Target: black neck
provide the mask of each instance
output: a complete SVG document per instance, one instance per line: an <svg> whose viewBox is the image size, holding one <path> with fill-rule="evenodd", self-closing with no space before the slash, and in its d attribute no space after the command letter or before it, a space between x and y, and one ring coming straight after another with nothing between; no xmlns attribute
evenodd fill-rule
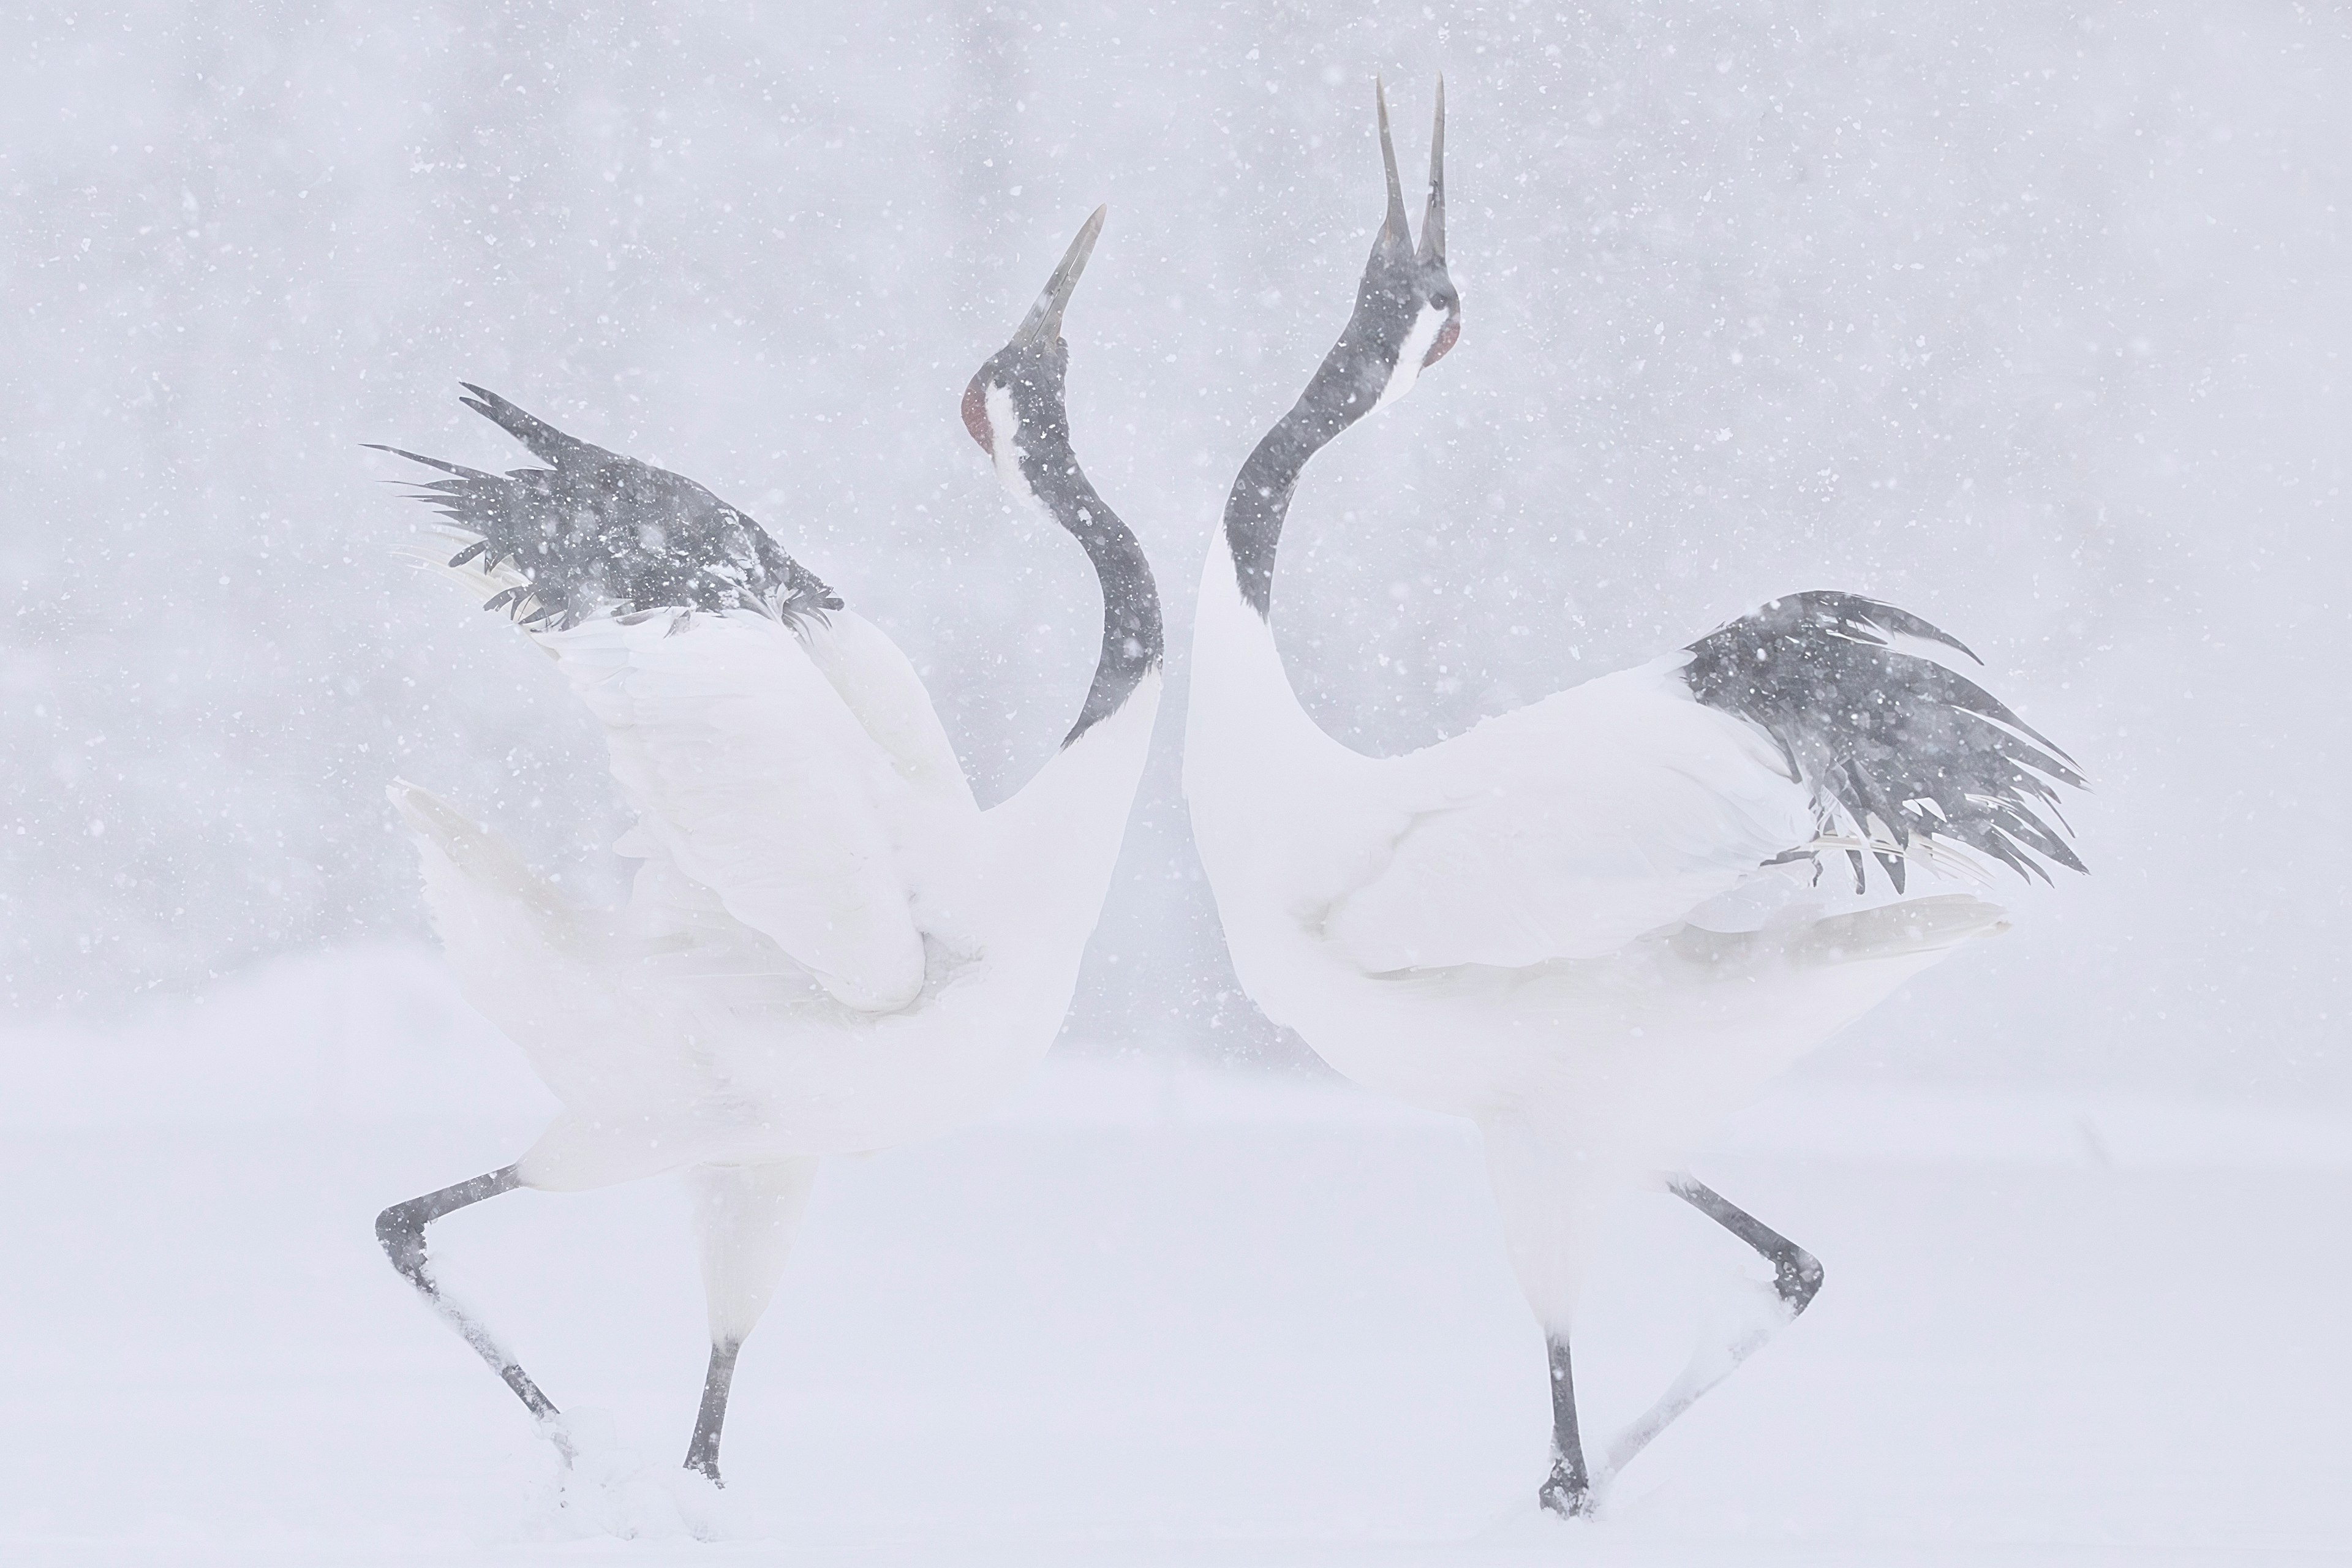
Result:
<svg viewBox="0 0 2352 1568"><path fill-rule="evenodd" d="M1048 428L1024 441L1020 468L1040 502L1081 544L1097 572L1103 601L1103 633L1096 672L1078 719L1062 743L1066 748L1125 704L1145 675L1162 664L1165 637L1155 580L1139 542L1122 520L1104 503L1079 466L1063 430Z"/></svg>
<svg viewBox="0 0 2352 1568"><path fill-rule="evenodd" d="M1373 407L1386 384L1389 368L1374 356L1357 352L1345 335L1332 348L1298 401L1262 438L1237 476L1224 511L1225 534L1243 597L1264 617L1270 616L1271 582L1281 533L1298 477L1312 456Z"/></svg>

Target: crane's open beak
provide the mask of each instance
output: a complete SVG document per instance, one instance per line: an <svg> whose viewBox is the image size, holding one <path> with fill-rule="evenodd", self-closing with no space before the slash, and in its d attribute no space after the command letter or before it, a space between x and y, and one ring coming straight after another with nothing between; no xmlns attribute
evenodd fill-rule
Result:
<svg viewBox="0 0 2352 1568"><path fill-rule="evenodd" d="M1107 216L1107 205L1097 208L1076 235L1037 300L1007 346L1014 347L1052 342L1059 338L1064 310L1077 284Z"/></svg>
<svg viewBox="0 0 2352 1568"><path fill-rule="evenodd" d="M1430 160L1429 187L1417 258L1424 264L1444 265L1444 90L1442 74L1438 79ZM1391 183L1394 177L1391 161Z"/></svg>
<svg viewBox="0 0 2352 1568"><path fill-rule="evenodd" d="M1397 260L1413 253L1423 266L1444 263L1444 115L1443 76L1438 79L1430 160L1429 191L1417 254L1414 249L1392 138L1383 84L1376 77L1376 100L1379 136L1388 191L1388 207L1375 247Z"/></svg>
<svg viewBox="0 0 2352 1568"><path fill-rule="evenodd" d="M1412 238L1391 132L1390 118L1382 80L1376 77L1376 100L1378 132L1387 184L1388 206L1381 230L1376 237L1376 249L1393 257L1402 257L1412 249Z"/></svg>

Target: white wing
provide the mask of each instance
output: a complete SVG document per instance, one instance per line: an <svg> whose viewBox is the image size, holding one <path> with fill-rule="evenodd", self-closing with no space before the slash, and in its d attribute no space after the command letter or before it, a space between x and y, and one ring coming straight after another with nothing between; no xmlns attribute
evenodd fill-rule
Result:
<svg viewBox="0 0 2352 1568"><path fill-rule="evenodd" d="M1365 877L1333 899L1322 922L1325 937L1368 972L1471 963L1517 967L1556 958L1593 957L1677 920L1755 872L1761 863L1813 837L1810 799L1767 736L1745 721L1698 704L1674 673L1680 657L1600 679L1501 717L1381 769L1394 836Z"/></svg>
<svg viewBox="0 0 2352 1568"><path fill-rule="evenodd" d="M888 752L911 788L946 808L978 813L969 784L925 688L905 655L877 627L851 611L837 610L803 627L800 637L813 660L866 732Z"/></svg>
<svg viewBox="0 0 2352 1568"><path fill-rule="evenodd" d="M931 742L885 671L875 677L872 642L887 643L862 621L845 639L814 626L803 637L759 614L658 614L602 620L536 636L606 729L614 776L640 819L624 847L664 852L684 875L713 890L730 916L768 936L845 1005L884 1012L910 1003L923 985L925 957L916 911L941 814L971 800L925 700ZM851 686L882 689L887 739L870 733L811 647L818 644Z"/></svg>

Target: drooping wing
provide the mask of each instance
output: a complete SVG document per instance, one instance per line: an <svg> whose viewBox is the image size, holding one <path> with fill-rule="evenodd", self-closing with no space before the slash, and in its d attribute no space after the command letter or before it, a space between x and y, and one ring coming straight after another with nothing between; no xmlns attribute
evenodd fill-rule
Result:
<svg viewBox="0 0 2352 1568"><path fill-rule="evenodd" d="M731 917L767 935L846 1006L885 1012L912 1002L924 983L924 948L916 916L938 804L907 778L892 752L866 731L792 627L757 614L658 614L594 620L539 637L606 731L614 777L639 816L640 848L667 855L683 875L713 889Z"/></svg>
<svg viewBox="0 0 2352 1568"><path fill-rule="evenodd" d="M1481 724L1465 734L1381 767L1373 775L1391 807L1390 841L1370 857L1368 874L1333 900L1323 921L1324 936L1367 972L1475 963L1510 967L1604 953L1681 918L1814 835L1808 795L1765 733L1694 700L1678 681L1677 658L1604 677Z"/></svg>
<svg viewBox="0 0 2352 1568"><path fill-rule="evenodd" d="M1386 768L1395 832L1369 875L1332 902L1324 930L1354 961L1370 970L1474 963L1509 966L1601 953L1684 917L1769 863L1835 844L1867 844L1900 893L1907 858L1954 842L2046 879L2045 860L2080 871L2083 864L2048 820L2058 785L2084 784L2071 759L1978 685L1943 665L1891 646L1899 636L1969 651L1932 625L1874 600L1811 593L1771 603L1664 660L1573 688ZM1850 847L1860 891L1863 852Z"/></svg>
<svg viewBox="0 0 2352 1568"><path fill-rule="evenodd" d="M1683 679L1700 702L1743 718L1768 733L1814 794L1821 818L1881 846L1876 857L1897 892L1905 889L1905 858L1915 839L1956 841L2026 874L2050 879L2043 859L2080 872L2086 868L2043 812L2055 818L2056 785L2085 786L2071 758L1975 682L1946 666L1892 647L1892 637L1910 637L1975 658L1958 640L1914 615L1859 595L1814 591L1775 600L1690 645ZM1864 875L1862 854L1850 850L1858 889Z"/></svg>

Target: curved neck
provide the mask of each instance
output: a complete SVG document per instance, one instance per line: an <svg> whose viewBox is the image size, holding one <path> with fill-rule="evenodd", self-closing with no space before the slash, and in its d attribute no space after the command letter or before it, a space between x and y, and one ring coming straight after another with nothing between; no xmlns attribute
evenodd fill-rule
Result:
<svg viewBox="0 0 2352 1568"><path fill-rule="evenodd" d="M1224 511L1224 534L1243 597L1261 617L1269 616L1272 577L1282 530L1300 472L1315 453L1377 405L1390 378L1384 366L1355 351L1345 334L1333 346L1297 403L1260 440L1236 478Z"/></svg>
<svg viewBox="0 0 2352 1568"><path fill-rule="evenodd" d="M1150 565L1133 533L1093 489L1062 431L1048 429L1021 451L1022 476L1042 506L1082 545L1097 573L1103 603L1102 636L1096 671L1078 718L1062 744L1066 749L1102 720L1121 709L1148 673L1160 666L1164 657L1164 633L1160 599Z"/></svg>

